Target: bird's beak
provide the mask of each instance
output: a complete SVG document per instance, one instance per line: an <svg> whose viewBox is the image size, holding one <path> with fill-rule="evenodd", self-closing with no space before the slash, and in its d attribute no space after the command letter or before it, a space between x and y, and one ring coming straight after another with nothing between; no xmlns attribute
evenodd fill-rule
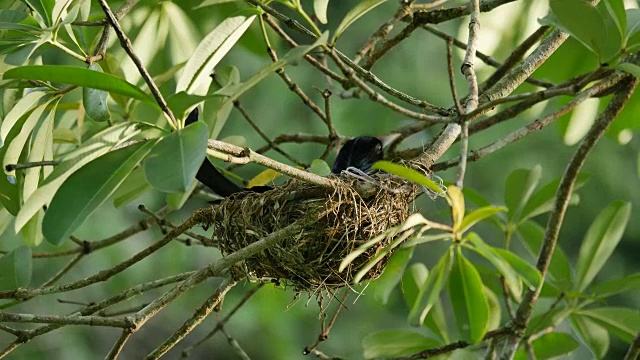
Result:
<svg viewBox="0 0 640 360"><path fill-rule="evenodd" d="M401 134L397 133L393 133L388 135L378 137L378 138L382 143L384 148L385 147L386 147L399 137L400 137Z"/></svg>

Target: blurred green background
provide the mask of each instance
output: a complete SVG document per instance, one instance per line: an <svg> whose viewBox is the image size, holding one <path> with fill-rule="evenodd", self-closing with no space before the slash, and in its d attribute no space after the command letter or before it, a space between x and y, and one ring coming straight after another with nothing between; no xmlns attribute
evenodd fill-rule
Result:
<svg viewBox="0 0 640 360"><path fill-rule="evenodd" d="M583 169L592 176L580 191L580 204L569 209L558 242L575 262L581 239L598 212L614 200L623 199L633 203L632 215L621 243L597 279L617 278L640 271L640 223L637 219L640 200L638 118L636 109L640 106L638 93L596 148ZM253 359L303 359L302 350L315 341L320 329L319 310L315 298L294 298L295 293L267 284L230 320L226 329ZM248 7L241 2L194 9L200 1L141 1L122 23L139 52L148 53L150 72L155 75L186 59L200 39L231 13ZM492 204L503 204L505 179L512 170L542 165L542 184L561 175L576 146L576 140L595 117L587 109L579 119L566 116L553 125L468 166L465 185L483 194ZM374 66L373 71L389 85L442 107L452 105L447 76L445 42L420 29ZM37 313L71 313L77 306L56 303L60 299L86 302L97 301L139 283L205 266L220 256L216 249L171 244L149 258L105 283L80 291L36 298L25 305L10 309L16 312L38 309ZM332 88L331 113L341 136L384 135L411 121L368 99L341 99L339 90L305 62L285 68L288 74L318 105L323 103L319 89ZM363 295L350 297L327 342L319 347L325 353L350 359L362 358L361 338L374 331L407 327L407 308L398 289L385 307L371 297L371 288L361 288ZM273 74L239 99L252 117L269 136L299 133L326 134L325 125ZM529 0L513 2L481 15L480 51L502 61L517 44L537 28L537 19L547 14L547 1ZM102 359L119 335L119 330L68 326L18 348L7 359ZM210 280L182 296L154 318L126 344L122 359L140 359L179 327L214 290L220 280ZM116 233L147 216L135 209L139 203L155 210L163 205L164 195L154 191L117 210L107 202L76 234L79 239L98 240ZM559 82L596 68L596 58L571 38L533 76ZM77 280L120 262L162 236L156 228L120 244L87 256L62 282ZM216 69L229 65L237 66L243 79L270 63L257 21ZM338 42L337 48L352 57L372 33L396 11L397 1L388 1L355 23ZM538 105L515 119L470 138L470 149L484 146L567 102L569 98L560 98ZM241 135L253 150L265 144L234 109L219 138ZM194 359L238 359L222 334L217 335L190 355ZM35 260L33 285L40 283L66 263L64 259ZM310 144L285 144L281 147L307 163L322 154L323 146ZM180 358L179 351L211 330L217 323L213 314L165 358ZM415 205L426 217L443 217L448 207L443 199L432 201L423 197ZM332 30L356 1L330 1L327 28ZM442 23L436 27L466 42L467 18ZM437 245L424 245L413 259L431 266L443 249ZM222 315L231 309L254 284L246 284L235 287L225 299ZM202 198L190 199L183 209L170 218L175 224L186 218L193 210L207 205ZM44 63L75 63L51 47L39 50ZM411 137L401 147L413 147L428 143L439 129L433 128ZM613 299L611 304L640 309L640 293L634 292ZM158 122L161 114L140 105L131 117ZM157 289L118 307L122 308L151 301L164 292ZM480 227L484 239L499 244L503 236L489 225ZM263 169L251 163L233 171L248 180ZM21 241L9 231L0 237L1 249L11 249ZM621 358L627 346L613 339L609 359ZM480 82L491 74L491 68L477 61L476 66ZM123 60L124 55L113 35L108 52ZM281 56L289 49L271 32L272 42ZM456 71L458 93L466 94L464 77ZM455 169L436 174L446 181L455 181ZM576 359L590 358L590 353L583 347L571 356ZM454 51L454 68L460 66L463 50ZM126 74L133 73L129 59L121 61ZM170 94L175 83L171 81L162 87L163 93ZM158 26L150 26L151 13L159 14ZM11 337L0 331L0 345L7 344ZM458 150L455 145L442 160L457 156ZM308 40L291 31L295 39L306 44ZM535 220L543 226L547 220L545 214ZM162 33L167 25L166 40L154 38ZM524 85L517 92L533 91L533 87ZM36 251L48 251L52 248L44 243ZM287 163L274 151L267 155ZM468 353L456 352L457 358L468 358ZM311 10L313 1L307 0L302 3ZM463 4L467 1L449 1L447 5ZM182 11L184 18L167 15ZM115 9L120 2L109 2ZM99 14L96 4L91 13ZM547 308L543 300L538 307Z"/></svg>

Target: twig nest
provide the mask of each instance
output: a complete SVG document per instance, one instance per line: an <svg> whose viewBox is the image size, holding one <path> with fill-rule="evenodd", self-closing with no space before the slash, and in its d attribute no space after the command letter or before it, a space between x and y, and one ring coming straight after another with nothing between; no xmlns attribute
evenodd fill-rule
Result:
<svg viewBox="0 0 640 360"><path fill-rule="evenodd" d="M392 238L381 241L354 260L344 271L338 271L342 259L365 242L389 228L401 224L409 215L416 189L402 180L389 177L376 177L381 186L376 186L371 196L363 197L353 188L359 181L351 178L341 178L340 186L335 189L329 189L293 179L285 185L263 193L240 193L225 199L218 205L213 207L212 221L219 248L225 255L241 249L254 242L299 220L305 224L303 231L245 261L242 266L250 276L260 279L275 279L302 291L330 290L348 285L359 269L391 242ZM367 273L366 279L378 278L387 262L388 255Z"/></svg>

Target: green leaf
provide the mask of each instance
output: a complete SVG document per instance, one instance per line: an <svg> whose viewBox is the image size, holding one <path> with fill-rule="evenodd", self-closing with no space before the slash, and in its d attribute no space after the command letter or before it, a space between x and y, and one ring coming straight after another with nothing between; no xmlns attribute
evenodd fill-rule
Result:
<svg viewBox="0 0 640 360"><path fill-rule="evenodd" d="M214 95L203 96L188 94L183 91L177 93L172 95L167 99L167 103L169 107L177 118L183 118L188 110L192 108L196 105L210 98L220 96Z"/></svg>
<svg viewBox="0 0 640 360"><path fill-rule="evenodd" d="M44 180L40 186L25 203L17 214L15 222L15 229L17 233L42 207L49 203L65 180L71 175L86 164L104 154L114 147L129 139L139 133L140 124L132 123L123 123L110 127L102 131L83 143L80 147L68 154L60 158L60 164L56 166L51 174Z"/></svg>
<svg viewBox="0 0 640 360"><path fill-rule="evenodd" d="M464 197L462 191L458 187L454 186L449 186L447 190L447 199L451 208L451 213L453 225L453 232L456 234L461 231L462 224L465 214L465 206Z"/></svg>
<svg viewBox="0 0 640 360"><path fill-rule="evenodd" d="M600 298L604 298L619 294L624 292L631 291L635 291L640 290L640 272L634 274L626 276L620 279L608 280L593 286L589 287L589 292L593 297Z"/></svg>
<svg viewBox="0 0 640 360"><path fill-rule="evenodd" d="M453 235L449 233L439 233L441 234L427 235L423 235L412 238L404 243L402 247L414 247L421 244L428 242L442 240L454 240Z"/></svg>
<svg viewBox="0 0 640 360"><path fill-rule="evenodd" d="M574 330L589 348L596 359L603 359L609 349L610 339L608 331L603 327L599 325L594 321L587 317L576 314L570 314L569 320Z"/></svg>
<svg viewBox="0 0 640 360"><path fill-rule="evenodd" d="M425 282L419 286L419 292L409 314L409 323L414 326L420 326L424 321L432 306L439 297L439 295L443 288L451 270L453 248L450 248L440 259L436 265L429 274Z"/></svg>
<svg viewBox="0 0 640 360"><path fill-rule="evenodd" d="M436 299L431 309L427 315L423 324L443 341L440 345L450 343L450 337L448 329L448 318L441 303L440 299Z"/></svg>
<svg viewBox="0 0 640 360"><path fill-rule="evenodd" d="M499 328L501 323L501 318L502 306L500 301L498 297L489 287L485 286L484 288L484 292L487 299L489 317L487 327L488 330L495 329Z"/></svg>
<svg viewBox="0 0 640 360"><path fill-rule="evenodd" d="M524 206L521 213L519 222L522 223L528 219L552 210L554 198L560 183L561 179L559 178L549 182L531 196ZM573 190L575 192L585 184L590 175L580 173L577 178ZM579 199L576 194L572 194L569 203L570 205L577 204Z"/></svg>
<svg viewBox="0 0 640 360"><path fill-rule="evenodd" d="M14 10L0 10L0 29L5 30L14 30L32 32L41 32L42 30L39 26L37 22L34 18L23 12Z"/></svg>
<svg viewBox="0 0 640 360"><path fill-rule="evenodd" d="M200 9L200 8L209 6L221 4L226 3L243 1L241 0L205 0L195 7L194 6L194 10Z"/></svg>
<svg viewBox="0 0 640 360"><path fill-rule="evenodd" d="M504 277L507 287L512 295L517 299L521 297L522 287L518 274L504 258L497 253L495 248L490 246L483 241L478 234L472 232L467 235L466 239L475 246L469 247L489 261L500 273Z"/></svg>
<svg viewBox="0 0 640 360"><path fill-rule="evenodd" d="M47 94L44 92L35 91L27 94L18 101L15 105L6 115L0 125L0 149L6 143L6 139L10 131L11 131L22 116L37 106L41 98Z"/></svg>
<svg viewBox="0 0 640 360"><path fill-rule="evenodd" d="M11 251L0 258L0 290L6 290L19 288L28 286L31 280L32 270L32 265L31 248L24 246L20 246Z"/></svg>
<svg viewBox="0 0 640 360"><path fill-rule="evenodd" d="M175 193L171 193L167 194L166 199L167 204L171 210L180 210L185 203L190 197L193 191L196 187L198 183L196 179L193 179L188 189L184 192Z"/></svg>
<svg viewBox="0 0 640 360"><path fill-rule="evenodd" d="M555 285L562 288L570 288L572 283L572 271L571 266L565 253L559 245L557 245L553 253L549 267L549 275ZM537 257L542 245L545 229L533 221L526 221L518 227L517 232L524 241L527 249L531 254L532 256Z"/></svg>
<svg viewBox="0 0 640 360"><path fill-rule="evenodd" d="M389 330L387 331L381 331L369 334L362 340L362 344L364 351L363 356L365 359L399 357L399 356L408 355L424 350L437 347L440 344L435 340L416 332L403 330Z"/></svg>
<svg viewBox="0 0 640 360"><path fill-rule="evenodd" d="M537 165L530 170L524 169L518 169L511 172L507 178L505 185L505 192L504 196L506 205L509 210L508 216L509 220L517 219L521 213L524 206L529 200L538 185L541 175L542 169L540 165Z"/></svg>
<svg viewBox="0 0 640 360"><path fill-rule="evenodd" d="M434 182L422 173L410 168L387 161L378 161L372 165L372 169L376 169L381 170L390 174L396 175L410 181L420 185L424 186L440 195L444 195L443 190Z"/></svg>
<svg viewBox="0 0 640 360"><path fill-rule="evenodd" d="M44 210L39 210L37 214L29 220L25 226L20 230L20 234L24 244L30 247L34 247L40 245L44 239L42 232L42 223L44 215Z"/></svg>
<svg viewBox="0 0 640 360"><path fill-rule="evenodd" d="M559 332L554 332L545 334L533 341L531 345L534 353L537 360L542 360L556 358L563 355L571 353L579 347L579 343L568 334ZM522 346L516 353L514 359L521 360L527 360L528 358Z"/></svg>
<svg viewBox="0 0 640 360"><path fill-rule="evenodd" d="M94 89L89 87L83 87L83 105L87 116L93 120L100 122L109 120L111 116L107 104L107 100L108 92L101 90ZM96 71L102 73L102 68L97 63L92 63L89 67L90 70Z"/></svg>
<svg viewBox="0 0 640 360"><path fill-rule="evenodd" d="M120 207L134 200L149 189L151 188L147 181L142 167L138 167L131 172L131 173L117 189L113 196L113 203L116 208Z"/></svg>
<svg viewBox="0 0 640 360"><path fill-rule="evenodd" d="M493 251L509 263L509 264L516 272L521 279L531 288L536 288L541 285L542 278L541 274L538 269L510 251L498 248L492 248Z"/></svg>
<svg viewBox="0 0 640 360"><path fill-rule="evenodd" d="M610 48L614 45L619 47L620 43L617 44L608 44L615 39L609 36L604 19L596 7L583 0L550 0L550 6L556 18L565 29L579 41L599 57L601 62L607 61L612 54Z"/></svg>
<svg viewBox="0 0 640 360"><path fill-rule="evenodd" d="M20 189L13 176L10 177L5 175L4 172L0 171L0 201L6 210L13 215L17 215L20 210L21 197L20 196ZM27 118L26 115L18 119L6 136L5 140L9 143L11 143L15 137L19 135L21 129ZM9 146L0 147L0 165L2 165L2 160L6 154Z"/></svg>
<svg viewBox="0 0 640 360"><path fill-rule="evenodd" d="M63 12L64 11L70 6L73 0L56 0L52 12L52 24L57 24L61 17ZM76 12L78 11L76 8Z"/></svg>
<svg viewBox="0 0 640 360"><path fill-rule="evenodd" d="M578 314L589 317L597 323L607 329L609 332L623 341L629 344L633 341L634 337L640 332L640 313L638 310L634 310L627 308L611 307L610 307L580 311Z"/></svg>
<svg viewBox="0 0 640 360"><path fill-rule="evenodd" d="M459 331L462 339L473 344L480 342L488 329L489 309L482 281L478 272L471 262L468 261L463 255L460 248L458 246L455 258L449 278L449 282L450 296Z"/></svg>
<svg viewBox="0 0 640 360"><path fill-rule="evenodd" d="M415 263L409 266L402 277L402 285L401 283L403 297L408 307L412 309L419 295L420 289L426 281L429 273L427 267L421 263Z"/></svg>
<svg viewBox="0 0 640 360"><path fill-rule="evenodd" d="M461 223L459 232L463 233L470 229L473 225L500 212L506 211L508 209L505 207L491 206L487 206L475 210L465 216Z"/></svg>
<svg viewBox="0 0 640 360"><path fill-rule="evenodd" d="M636 77L640 77L640 66L630 63L620 63L613 66L614 69L618 69L623 71Z"/></svg>
<svg viewBox="0 0 640 360"><path fill-rule="evenodd" d="M272 169L265 169L258 174L247 182L247 189L256 186L265 186L273 183L276 179L282 175L281 173L276 171Z"/></svg>
<svg viewBox="0 0 640 360"><path fill-rule="evenodd" d="M0 236L4 233L9 226L13 220L13 216L9 213L9 211L2 206L0 205Z"/></svg>
<svg viewBox="0 0 640 360"><path fill-rule="evenodd" d="M210 32L199 44L187 62L180 77L177 82L176 88L176 92L185 91L192 94L205 80L208 80L210 75L215 67L219 62L236 43L255 19L255 14L249 17L241 16L230 17L226 19Z"/></svg>
<svg viewBox="0 0 640 360"><path fill-rule="evenodd" d="M397 247L401 244L409 237L414 233L414 229L409 230L404 232L395 237L392 243L386 246L381 250L378 251L373 258L371 258L368 262L361 266L356 274L353 279L353 284L358 284L368 273L372 268L386 257L390 253Z"/></svg>
<svg viewBox="0 0 640 360"><path fill-rule="evenodd" d="M631 212L631 204L627 202L616 201L601 211L589 228L583 240L580 250L577 265L575 290L583 291L592 281L612 254L622 237Z"/></svg>
<svg viewBox="0 0 640 360"><path fill-rule="evenodd" d="M140 89L124 80L112 75L84 68L79 67L56 65L41 65L37 66L24 66L13 68L5 72L2 78L7 79L36 80L47 81L74 85L107 91L131 97L142 101L157 107L155 101Z"/></svg>
<svg viewBox="0 0 640 360"><path fill-rule="evenodd" d="M627 18L624 6L624 0L604 0L604 3L609 14L611 18L614 22L618 30L621 37L623 37L626 35L627 27Z"/></svg>
<svg viewBox="0 0 640 360"><path fill-rule="evenodd" d="M70 176L62 185L53 198L43 220L43 234L50 243L57 245L66 239L105 201L111 196L135 167L149 152L155 143L154 141L146 141L115 150L92 161Z"/></svg>
<svg viewBox="0 0 640 360"><path fill-rule="evenodd" d="M208 137L207 125L203 122L195 122L195 123L172 133L162 138L157 144L144 162L145 173L148 181L152 186L163 192L185 192L189 187L205 157Z"/></svg>
<svg viewBox="0 0 640 360"><path fill-rule="evenodd" d="M217 139L229 116L234 106L232 102L225 102L226 98L222 96L217 96L204 102L202 119L208 124L210 131L209 137L213 139ZM240 74L237 68L233 66L227 66L217 72L218 80L224 89L225 86L234 86L240 83Z"/></svg>
<svg viewBox="0 0 640 360"><path fill-rule="evenodd" d="M315 15L319 22L323 24L327 24L328 20L327 19L327 9L329 1L330 0L314 0L314 5L313 3L314 11Z"/></svg>
<svg viewBox="0 0 640 360"><path fill-rule="evenodd" d="M44 112L47 107L54 99L53 98L45 103L35 108L29 115L26 120L22 125L20 131L11 142L10 142L2 160L3 167L7 176L14 179L9 181L15 183L15 171L7 171L6 166L10 164L17 164L28 140L34 128L40 119L46 116Z"/></svg>
<svg viewBox="0 0 640 360"><path fill-rule="evenodd" d="M343 32L357 20L371 10L377 6L385 2L387 0L363 0L351 9L345 16L340 23L336 29L333 39L330 41L334 45L339 36L340 37Z"/></svg>
<svg viewBox="0 0 640 360"><path fill-rule="evenodd" d="M640 9L627 9L626 14L628 25L626 34L625 39L625 47L628 52L635 52L639 50L640 44Z"/></svg>
<svg viewBox="0 0 640 360"><path fill-rule="evenodd" d="M112 55L108 53L104 53L104 58L102 62L103 70L107 73L119 78L125 79L125 75L123 71L119 61ZM123 95L113 92L110 95L114 101L124 109L126 109L128 104L132 99L128 96ZM161 86L155 78L153 79L156 80L156 85ZM91 3L87 0L86 2Z"/></svg>
<svg viewBox="0 0 640 360"><path fill-rule="evenodd" d="M328 164L324 161L320 159L314 159L311 164L309 168L310 172L320 176L325 176L325 177L331 174L331 170Z"/></svg>
<svg viewBox="0 0 640 360"><path fill-rule="evenodd" d="M22 0L27 3L28 3L30 7L36 11L44 21L45 25L49 27L53 25L51 14L52 16L53 9L55 4L55 0Z"/></svg>
<svg viewBox="0 0 640 360"><path fill-rule="evenodd" d="M359 275L364 275L363 270L381 260L383 256L391 250L399 245L408 237L414 233L413 227L426 223L424 218L419 212L411 215L400 225L389 228L371 239L363 243L344 257L341 262L338 271L341 272L345 270L356 258L366 252L367 250L385 239L391 239L396 237L391 245L386 247L382 250L377 252L375 257L362 267L353 279L357 284Z"/></svg>
<svg viewBox="0 0 640 360"><path fill-rule="evenodd" d="M53 160L53 157L48 157L47 153L52 152L53 140L53 130L55 114L55 104L54 108L50 110L33 139L32 145L28 155L28 162L41 162L47 160ZM23 199L28 199L34 192L37 188L40 181L40 175L43 169L40 167L33 167L25 170L24 173L24 178Z"/></svg>
<svg viewBox="0 0 640 360"><path fill-rule="evenodd" d="M388 300L391 293L401 280L405 270L413 254L414 248L404 248L396 251L389 260L382 274L374 283L374 289L373 293L376 300L385 305L388 303Z"/></svg>

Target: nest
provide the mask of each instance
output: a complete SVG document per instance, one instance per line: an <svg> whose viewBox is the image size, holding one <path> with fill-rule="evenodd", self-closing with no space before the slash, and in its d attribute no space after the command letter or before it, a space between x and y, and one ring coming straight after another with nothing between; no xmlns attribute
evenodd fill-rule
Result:
<svg viewBox="0 0 640 360"><path fill-rule="evenodd" d="M212 223L219 248L225 256L301 220L304 225L303 230L279 243L246 260L241 267L249 276L263 280L273 280L293 286L298 291L330 290L346 286L352 281L354 274L373 257L392 242L394 238L385 238L359 256L342 272L338 271L341 261L356 248L377 235L394 226L401 224L410 214L410 208L416 189L398 178L376 178L382 186L376 186L371 195L364 198L352 187L359 181L351 178L344 179L336 189L329 189L293 179L285 185L263 193L241 193L225 199L217 206L213 206ZM365 279L375 279L380 275L391 252L367 272Z"/></svg>

